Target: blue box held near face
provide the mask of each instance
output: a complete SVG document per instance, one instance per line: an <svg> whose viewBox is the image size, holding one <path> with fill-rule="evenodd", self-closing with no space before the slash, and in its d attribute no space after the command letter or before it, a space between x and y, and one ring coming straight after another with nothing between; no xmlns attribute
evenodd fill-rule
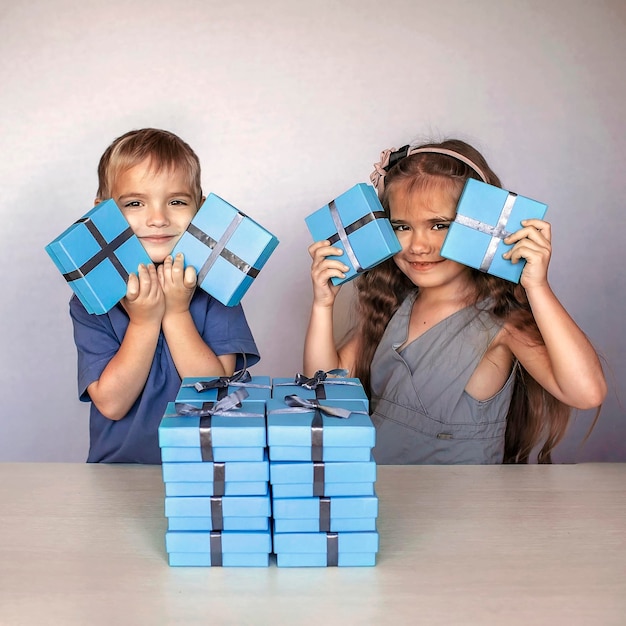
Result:
<svg viewBox="0 0 626 626"><path fill-rule="evenodd" d="M151 260L121 212L113 200L108 200L97 205L90 211L46 246L46 251L89 313L102 314L107 312L126 295L126 285L129 273L136 273L140 264L150 264Z"/></svg>
<svg viewBox="0 0 626 626"><path fill-rule="evenodd" d="M508 235L522 228L521 221L532 218L543 219L547 209L547 205L531 199L473 179L468 179L458 202L456 220L451 224L441 250L441 256L515 283L519 282L525 262L522 258L516 265L501 256L513 246L502 242Z"/></svg>
<svg viewBox="0 0 626 626"><path fill-rule="evenodd" d="M333 246L344 250L340 257L327 257L331 259L337 259L350 267L344 279L332 278L332 283L338 285L353 279L361 272L372 268L400 251L401 246L385 213L374 188L361 182L304 219L314 241L329 240Z"/></svg>
<svg viewBox="0 0 626 626"><path fill-rule="evenodd" d="M172 252L173 256L180 252L184 254L186 266L193 265L198 275L198 284L201 288L226 306L234 306L238 304L279 243L276 237L256 222L216 195L211 193L205 201Z"/></svg>

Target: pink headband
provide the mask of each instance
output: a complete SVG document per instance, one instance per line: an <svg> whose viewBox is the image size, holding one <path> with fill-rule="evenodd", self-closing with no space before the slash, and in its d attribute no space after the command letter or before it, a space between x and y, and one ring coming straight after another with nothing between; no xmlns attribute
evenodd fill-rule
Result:
<svg viewBox="0 0 626 626"><path fill-rule="evenodd" d="M385 150L381 152L380 161L374 164L374 170L370 176L370 181L377 190L380 198L384 190L384 179L390 167L406 156L421 153L434 153L449 156L458 160L466 164L478 174L483 182L487 183L487 178L483 171L471 160L467 157L455 151L443 148L432 147L412 148L408 145L398 150L394 148ZM395 156L394 163L390 166L390 160Z"/></svg>

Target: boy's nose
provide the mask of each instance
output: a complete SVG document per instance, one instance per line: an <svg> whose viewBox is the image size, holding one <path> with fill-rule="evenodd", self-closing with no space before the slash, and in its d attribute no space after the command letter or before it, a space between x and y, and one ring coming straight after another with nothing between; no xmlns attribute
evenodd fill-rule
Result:
<svg viewBox="0 0 626 626"><path fill-rule="evenodd" d="M147 221L148 225L161 226L168 224L167 213L163 207L157 206L150 208Z"/></svg>

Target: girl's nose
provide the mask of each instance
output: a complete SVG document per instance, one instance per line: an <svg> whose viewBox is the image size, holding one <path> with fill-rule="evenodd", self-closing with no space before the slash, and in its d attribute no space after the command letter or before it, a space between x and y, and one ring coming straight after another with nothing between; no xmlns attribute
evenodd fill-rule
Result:
<svg viewBox="0 0 626 626"><path fill-rule="evenodd" d="M415 230L411 234L411 238L409 244L409 252L413 254L426 254L432 252L432 245L428 242L428 237L421 233Z"/></svg>

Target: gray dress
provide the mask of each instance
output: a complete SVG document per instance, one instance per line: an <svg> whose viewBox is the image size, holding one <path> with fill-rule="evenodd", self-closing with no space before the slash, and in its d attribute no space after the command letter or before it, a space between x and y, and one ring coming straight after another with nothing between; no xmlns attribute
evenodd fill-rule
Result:
<svg viewBox="0 0 626 626"><path fill-rule="evenodd" d="M406 342L412 308L417 292L413 292L405 300L390 321L374 356L371 368L372 418L376 427L376 442L374 456L378 464L500 464L503 459L506 418L514 386L514 370L502 389L487 401L477 401L465 391L467 383L491 343L503 325L477 306L471 306L456 312L435 325L399 352L398 348Z"/></svg>

